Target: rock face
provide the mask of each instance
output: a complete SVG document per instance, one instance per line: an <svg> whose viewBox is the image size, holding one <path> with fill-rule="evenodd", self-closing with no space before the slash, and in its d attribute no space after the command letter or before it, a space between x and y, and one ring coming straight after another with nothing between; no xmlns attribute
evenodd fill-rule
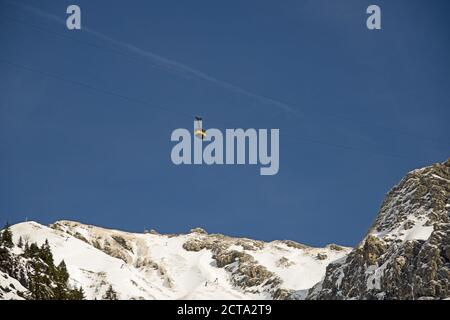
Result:
<svg viewBox="0 0 450 320"><path fill-rule="evenodd" d="M276 276L273 272L268 271L266 267L259 265L252 255L245 251L255 251L264 247L264 242L248 239L239 239L228 237L221 235L216 235L206 236L207 232L200 232L191 230L191 232L197 233L199 237L190 239L183 244L183 250L198 252L204 249L212 251L212 258L218 268L223 268L231 274L231 278L233 285L245 290L249 290L249 288L257 286L265 287L263 290L272 294L272 296L282 282L280 278ZM242 249L237 250L238 246Z"/></svg>
<svg viewBox="0 0 450 320"><path fill-rule="evenodd" d="M295 272L296 269L300 272L302 265L306 263L301 261L298 267L295 262L290 260L284 256L277 257L284 253L292 256L292 252L296 252L301 255L305 254L309 259L313 259L319 265L323 262L327 264L330 258L334 260L338 257L342 257L349 252L348 248L338 246L333 244L322 249L309 247L305 245L289 240L276 241L270 244L255 240L244 238L235 238L226 236L219 234L213 234L209 235L201 230L193 229L190 233L195 233L195 237L189 238L182 246L184 250L195 252L200 252L203 250L207 250L211 251L213 260L216 267L224 269L230 276L230 280L234 287L239 288L245 292L253 294L260 292L264 292L269 295L271 299L290 299L292 295L296 292L293 287L286 286L286 281L287 273L284 279L277 274L277 270L284 275L286 271ZM270 264L263 265L257 258L261 252L268 249L272 244L273 260ZM305 274L304 277L311 277L311 275ZM269 270L269 266L273 271Z"/></svg>
<svg viewBox="0 0 450 320"><path fill-rule="evenodd" d="M446 162L410 172L402 181L389 192L382 205L376 220L366 236L361 242L348 256L328 265L325 279L309 290L307 299L426 299L431 298L442 299L450 296L450 222L449 214L450 206L450 159Z"/></svg>

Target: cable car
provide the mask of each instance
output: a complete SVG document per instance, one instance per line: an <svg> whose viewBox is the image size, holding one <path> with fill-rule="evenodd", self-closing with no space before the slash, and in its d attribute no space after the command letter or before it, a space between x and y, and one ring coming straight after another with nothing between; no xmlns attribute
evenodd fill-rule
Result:
<svg viewBox="0 0 450 320"><path fill-rule="evenodd" d="M198 116L195 116L194 125L194 135L198 138L203 140L206 136L206 131L202 126L202 118Z"/></svg>

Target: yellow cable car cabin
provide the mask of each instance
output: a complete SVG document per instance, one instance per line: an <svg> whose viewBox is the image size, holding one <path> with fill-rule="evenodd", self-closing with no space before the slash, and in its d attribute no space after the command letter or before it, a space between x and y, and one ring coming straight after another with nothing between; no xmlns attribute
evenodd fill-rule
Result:
<svg viewBox="0 0 450 320"><path fill-rule="evenodd" d="M194 135L199 138L203 140L206 136L206 130L202 128L202 118L197 116L195 117L194 126Z"/></svg>

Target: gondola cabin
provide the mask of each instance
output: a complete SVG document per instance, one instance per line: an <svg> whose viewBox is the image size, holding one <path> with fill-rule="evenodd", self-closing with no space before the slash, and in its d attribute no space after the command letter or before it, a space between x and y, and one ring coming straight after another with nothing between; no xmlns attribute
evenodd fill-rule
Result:
<svg viewBox="0 0 450 320"><path fill-rule="evenodd" d="M202 118L197 116L195 117L194 130L194 135L198 138L203 140L206 136L206 131L202 126Z"/></svg>

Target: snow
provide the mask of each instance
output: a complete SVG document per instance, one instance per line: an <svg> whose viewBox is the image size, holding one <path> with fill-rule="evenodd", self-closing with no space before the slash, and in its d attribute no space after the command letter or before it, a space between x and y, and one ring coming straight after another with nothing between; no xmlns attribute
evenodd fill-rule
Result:
<svg viewBox="0 0 450 320"><path fill-rule="evenodd" d="M398 239L403 241L418 240L427 240L430 236L434 229L432 225L428 226L426 224L428 220L422 217L417 217L410 215L407 221L414 223L414 224L410 229L405 229L405 223L400 224L395 228L391 230L383 230L379 232L373 232L372 234L378 237L388 239Z"/></svg>
<svg viewBox="0 0 450 320"><path fill-rule="evenodd" d="M368 290L376 289L380 289L381 285L380 286L381 277L383 276L387 263L385 263L379 268L378 269L376 265L372 265L367 268L365 272L368 276L366 281L366 285Z"/></svg>
<svg viewBox="0 0 450 320"><path fill-rule="evenodd" d="M282 279L285 289L302 290L308 289L321 280L325 274L326 267L329 263L342 257L349 253L345 250L341 251L335 251L328 248L307 248L303 250L294 250L286 245L275 244L270 244L266 250L253 253L254 258L262 265L274 272ZM286 266L281 266L277 263L282 258L286 258L290 265ZM316 259L318 253L326 254L327 258L323 260Z"/></svg>
<svg viewBox="0 0 450 320"><path fill-rule="evenodd" d="M417 224L410 229L408 231L405 235L403 239L407 241L410 240L427 240L430 236L434 229L433 226L424 226L425 222L424 222L420 224Z"/></svg>
<svg viewBox="0 0 450 320"><path fill-rule="evenodd" d="M24 292L28 290L22 286L19 281L11 277L7 274L1 271L0 272L0 287L4 288L0 291L0 300L25 300L17 294L17 291Z"/></svg>
<svg viewBox="0 0 450 320"><path fill-rule="evenodd" d="M99 292L104 292L108 288L107 284L112 284L116 291L127 293L123 298L140 297L148 299L161 299L170 297L169 293L150 284L136 269L125 266L123 261L112 257L80 240L68 235L33 222L21 223L11 227L14 237L14 241L17 242L20 235L30 242L37 242L39 246L48 238L54 257L56 265L63 259L66 263L68 271L71 276L70 282L77 287L81 285L85 291L87 297L92 298L98 295ZM133 282L140 285L136 287Z"/></svg>
<svg viewBox="0 0 450 320"><path fill-rule="evenodd" d="M438 175L434 174L432 174L433 177L446 182L450 183L450 180L444 178Z"/></svg>
<svg viewBox="0 0 450 320"><path fill-rule="evenodd" d="M50 228L34 222L20 223L11 227L16 244L21 235L24 241L37 242L40 246L47 238L57 264L64 259L70 275L69 284L77 287L82 286L88 299L100 298L111 284L121 299L269 299L268 293L255 286L248 291L233 285L232 274L224 268L218 268L210 250L204 249L198 252L188 251L182 247L187 240L204 236L193 233L178 235L138 234L106 229L68 221L62 221L55 224L56 228ZM301 249L290 247L279 242L271 242L256 250L245 250L241 245L230 245L229 250L243 251L252 255L257 262L276 274L282 281L282 288L299 291L309 289L324 277L326 267L329 263L346 255L351 250L347 248L341 251L336 251L329 248L311 248ZM111 252L106 253L93 245L94 243L107 244ZM113 237L122 237L130 248L123 248ZM316 259L319 252L328 255L325 260ZM286 265L279 264L279 260L284 257L290 263ZM81 235L84 241L77 238L75 234Z"/></svg>

